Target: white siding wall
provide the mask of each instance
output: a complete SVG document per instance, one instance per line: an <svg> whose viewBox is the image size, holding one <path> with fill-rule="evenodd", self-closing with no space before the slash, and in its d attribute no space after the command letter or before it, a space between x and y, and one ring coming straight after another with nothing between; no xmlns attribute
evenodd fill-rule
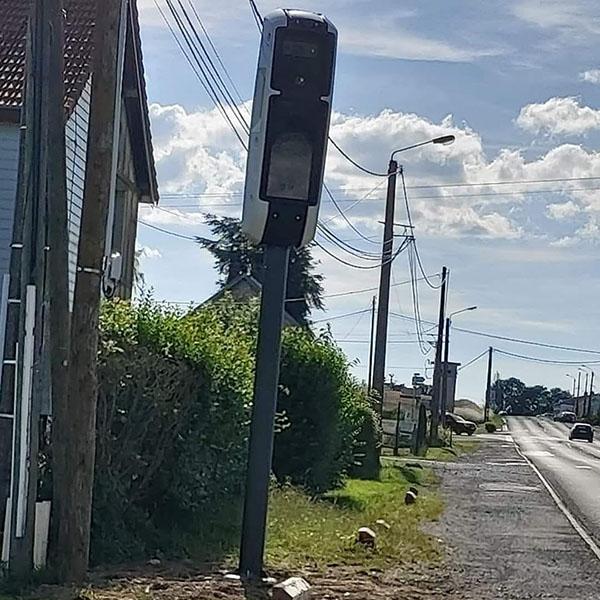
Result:
<svg viewBox="0 0 600 600"><path fill-rule="evenodd" d="M19 126L0 124L0 277L9 271L10 253L10 247L12 240L12 233L18 173L19 139Z"/></svg>
<svg viewBox="0 0 600 600"><path fill-rule="evenodd" d="M75 109L68 120L66 126L66 183L68 207L69 253L69 291L71 304L74 292L79 238L84 189L89 118L90 108L90 97L91 83L89 79Z"/></svg>

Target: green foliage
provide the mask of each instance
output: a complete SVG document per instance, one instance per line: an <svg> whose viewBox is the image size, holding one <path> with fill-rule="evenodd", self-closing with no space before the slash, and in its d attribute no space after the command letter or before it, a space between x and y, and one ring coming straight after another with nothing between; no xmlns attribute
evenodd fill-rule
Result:
<svg viewBox="0 0 600 600"><path fill-rule="evenodd" d="M146 299L136 306L121 302L105 303L101 316L96 468L93 511L92 562L97 563L139 558L159 550L171 554L198 549L198 540L204 545L206 558L212 552L223 552L237 535L239 506L246 466L248 427L251 408L258 315L258 302L238 303L227 296L221 301L186 314L165 308ZM361 389L349 373L348 360L327 334L316 337L306 329L286 329L284 337L274 468L280 479L300 484L315 492L324 492L342 484L345 475L375 453L376 419Z"/></svg>
<svg viewBox="0 0 600 600"><path fill-rule="evenodd" d="M493 387L495 400L493 406L497 411L504 410L515 415L534 415L553 411L559 404L572 398L570 392L557 388L548 389L544 386L540 385L528 386L519 379L512 377L505 380L500 379L494 383Z"/></svg>
<svg viewBox="0 0 600 600"><path fill-rule="evenodd" d="M216 260L216 268L220 276L219 284L224 285L233 281L241 275L250 275L262 282L263 268L263 248L252 243L243 234L239 220L228 217L207 216L206 222L216 239L198 238L197 242L212 253ZM322 309L323 275L314 272L315 264L310 248L291 249L289 261L286 298L295 300L286 304L286 310L301 324L306 325L312 308Z"/></svg>
<svg viewBox="0 0 600 600"><path fill-rule="evenodd" d="M485 424L485 428L486 432L491 433L495 433L497 429L496 425L492 422L486 422Z"/></svg>
<svg viewBox="0 0 600 600"><path fill-rule="evenodd" d="M297 328L288 328L284 333L281 366L278 408L283 426L275 438L273 468L278 479L301 485L314 492L319 493L341 485L344 475L368 458L368 449L374 449L377 437L377 429L373 426L374 416L364 392L349 372L349 364L343 352L336 346L327 331L316 337L309 331Z"/></svg>
<svg viewBox="0 0 600 600"><path fill-rule="evenodd" d="M245 463L248 411L251 398L253 333L244 314L247 309L227 303L185 316L146 302L136 309L125 303L112 302L104 305L101 319L100 380L97 427L97 458L93 520L92 560L104 562L144 554L169 545L164 533L177 528L189 515L219 504L223 499L239 494Z"/></svg>

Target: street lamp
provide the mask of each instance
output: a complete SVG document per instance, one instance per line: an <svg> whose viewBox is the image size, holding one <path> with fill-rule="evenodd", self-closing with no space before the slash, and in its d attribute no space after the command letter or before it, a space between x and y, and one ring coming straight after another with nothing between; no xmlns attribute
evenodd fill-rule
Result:
<svg viewBox="0 0 600 600"><path fill-rule="evenodd" d="M396 183L396 176L399 171L395 156L399 153L430 144L437 144L447 145L453 143L455 139L455 135L445 135L397 149L391 153L387 174L370 172L375 175L388 177L385 215L380 277L374 359L373 368L373 388L380 397L381 406L383 409L383 402L388 321L390 294L391 266L393 259L394 222Z"/></svg>
<svg viewBox="0 0 600 600"><path fill-rule="evenodd" d="M448 315L446 319L445 326L444 354L443 365L442 390L441 410L442 418L442 424L446 423L445 422L446 403L447 389L448 366L449 354L449 346L450 332L452 317L465 312L476 310L478 306L471 306L453 312Z"/></svg>

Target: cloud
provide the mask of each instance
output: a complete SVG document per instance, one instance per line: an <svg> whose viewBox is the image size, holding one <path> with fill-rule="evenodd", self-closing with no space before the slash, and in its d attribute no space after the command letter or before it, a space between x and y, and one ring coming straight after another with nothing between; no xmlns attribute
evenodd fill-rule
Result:
<svg viewBox="0 0 600 600"><path fill-rule="evenodd" d="M351 23L340 29L340 46L342 50L352 54L396 59L430 61L459 62L472 62L478 58L497 55L502 53L501 49L461 47L453 45L445 41L430 38L408 31L400 29L396 23L389 24L389 20L380 18L375 21L364 21Z"/></svg>
<svg viewBox="0 0 600 600"><path fill-rule="evenodd" d="M581 212L581 208L571 200L563 203L559 203L551 204L546 207L548 216L553 219L558 220L562 220L570 218L580 213Z"/></svg>
<svg viewBox="0 0 600 600"><path fill-rule="evenodd" d="M343 0L327 0L327 16L336 24L339 34L339 50L350 54L408 60L456 62L471 62L482 57L499 55L505 51L497 47L477 47L470 43L455 44L442 39L436 39L418 32L413 25L424 23L418 20L418 10L379 5L376 19L370 10L365 16L362 3ZM249 4L242 11L236 2L215 2L211 0L193 0L197 10L202 16L203 23L211 36L218 40L225 40L228 45L240 46L241 40L258 42L258 33L254 25ZM167 28L153 0L138 0L141 24L145 27ZM281 5L278 1L265 0L259 4L263 16ZM173 25L174 21L164 2L158 2L168 19ZM320 12L323 8L322 3L316 2L304 8ZM413 18L411 30L399 24Z"/></svg>
<svg viewBox="0 0 600 600"><path fill-rule="evenodd" d="M596 129L600 129L600 111L587 106L582 106L577 98L573 97L555 98L550 99L543 103L535 103L524 106L516 120L516 124L523 130L537 134L542 133L552 135L581 135Z"/></svg>
<svg viewBox="0 0 600 600"><path fill-rule="evenodd" d="M423 235L451 238L466 237L510 240L526 237L541 237L557 241L565 236L589 243L600 233L593 225L600 214L600 198L588 181L560 184L561 202L556 202L556 186L544 185L550 195L528 196L522 181L600 177L600 154L573 144L561 144L531 161L519 150L502 150L492 157L487 156L480 136L466 125L456 126L451 115L437 122L413 113L404 113L387 109L371 116L336 112L332 116L330 135L359 164L377 172L386 172L390 153L394 149L446 134L456 135L456 142L449 146L427 145L396 156L400 163L405 160L405 175L413 218L418 231ZM160 209L142 208L141 218L159 226L196 229L202 224L206 212L239 216L240 212L245 168L245 153L217 110L187 110L177 105L167 106L152 104L151 112L162 201ZM347 217L366 235L379 239L385 197L385 178L378 179L357 170L330 144L327 159L326 180ZM357 234L348 227L328 197L324 194L320 217L345 238L356 238ZM531 211L525 210L535 199L541 199L548 216L563 223L563 231L549 235L539 220L531 220ZM399 184L397 219L406 218ZM581 214L575 231L566 231L576 210ZM515 182L515 186L488 184L496 182ZM463 189L447 183L467 185Z"/></svg>
<svg viewBox="0 0 600 600"><path fill-rule="evenodd" d="M217 109L193 112L189 112L179 105L162 106L154 103L150 107L156 163L163 194L184 191L216 195L220 193L225 194L240 188L244 178L245 154L233 132ZM248 108L243 104L239 109L242 114ZM229 110L230 119L235 120L235 115Z"/></svg>
<svg viewBox="0 0 600 600"><path fill-rule="evenodd" d="M515 16L523 21L541 28L554 30L561 34L568 35L570 43L579 43L583 44L590 35L597 35L600 31L600 16L598 12L596 0L571 0L567 2L562 0L516 0L513 5L512 11Z"/></svg>
<svg viewBox="0 0 600 600"><path fill-rule="evenodd" d="M136 245L136 250L140 259L148 260L159 259L163 257L159 249L148 246L142 245Z"/></svg>
<svg viewBox="0 0 600 600"><path fill-rule="evenodd" d="M586 82L593 84L600 85L600 69L592 69L583 72L579 74L580 80Z"/></svg>

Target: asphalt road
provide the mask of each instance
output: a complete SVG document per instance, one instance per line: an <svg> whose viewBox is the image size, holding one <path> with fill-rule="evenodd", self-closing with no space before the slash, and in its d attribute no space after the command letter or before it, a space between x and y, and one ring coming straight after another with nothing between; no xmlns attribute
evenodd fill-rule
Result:
<svg viewBox="0 0 600 600"><path fill-rule="evenodd" d="M596 439L593 443L568 440L569 425L554 422L550 419L542 417L509 417L507 421L510 433L523 454L535 465L549 482L566 505L581 523L596 543L600 545L600 439Z"/></svg>

